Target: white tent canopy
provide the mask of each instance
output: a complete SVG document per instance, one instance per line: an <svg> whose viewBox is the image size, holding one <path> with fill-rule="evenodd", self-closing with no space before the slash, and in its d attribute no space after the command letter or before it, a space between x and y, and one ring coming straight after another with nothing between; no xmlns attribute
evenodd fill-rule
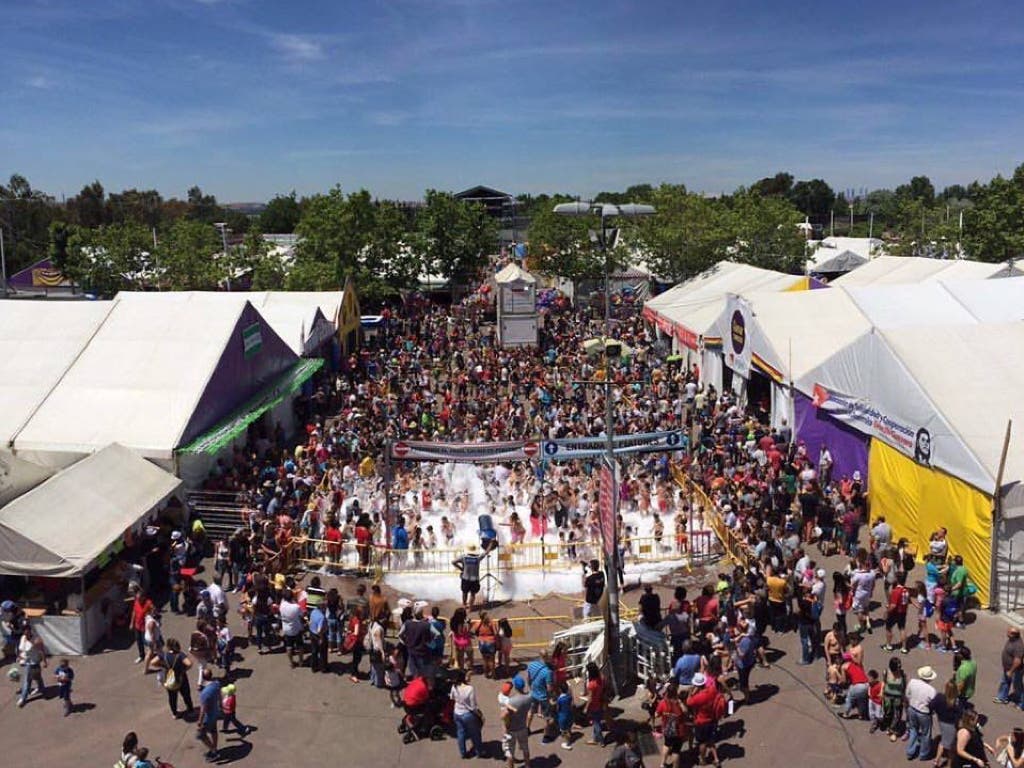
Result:
<svg viewBox="0 0 1024 768"><path fill-rule="evenodd" d="M833 285L841 285L851 287L875 284L916 283L937 280L985 279L1010 276L1007 266L1001 263L990 263L956 259L946 260L916 257L879 256L868 263L833 281Z"/></svg>
<svg viewBox="0 0 1024 768"><path fill-rule="evenodd" d="M174 451L196 432L203 430L251 394L254 389L298 360L269 327L263 327L259 313L247 302L217 299L218 294L188 293L152 294L160 299L143 298L129 293L116 299L105 321L15 439L14 449L60 467L113 442L120 442L150 459L171 460ZM255 326L262 352L242 362L243 330ZM204 403L212 412L198 412Z"/></svg>
<svg viewBox="0 0 1024 768"><path fill-rule="evenodd" d="M0 506L52 475L53 470L14 455L8 448L11 441L29 420L76 359L109 313L112 305L108 302L62 301L8 301L0 301Z"/></svg>
<svg viewBox="0 0 1024 768"><path fill-rule="evenodd" d="M513 262L508 264L495 275L494 279L497 285L528 284L532 285L536 283L536 278L531 274L523 269L517 264Z"/></svg>
<svg viewBox="0 0 1024 768"><path fill-rule="evenodd" d="M0 510L0 574L69 578L83 575L110 546L179 488L181 481L121 445L112 444L59 473Z"/></svg>

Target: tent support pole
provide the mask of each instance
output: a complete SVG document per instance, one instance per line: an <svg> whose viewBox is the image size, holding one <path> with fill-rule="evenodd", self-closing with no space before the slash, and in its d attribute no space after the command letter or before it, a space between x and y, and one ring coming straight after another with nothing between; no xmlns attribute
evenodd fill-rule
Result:
<svg viewBox="0 0 1024 768"><path fill-rule="evenodd" d="M990 611L994 613L999 612L1000 606L998 587L999 583L997 570L998 564L998 532L1000 523L1002 519L1002 483L1012 431L1012 419L1007 422L995 484L990 552L990 575L989 580L990 602Z"/></svg>

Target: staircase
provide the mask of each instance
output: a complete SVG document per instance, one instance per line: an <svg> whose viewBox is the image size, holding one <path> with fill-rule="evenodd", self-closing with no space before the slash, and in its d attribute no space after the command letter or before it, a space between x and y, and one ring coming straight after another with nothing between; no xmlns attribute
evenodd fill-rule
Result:
<svg viewBox="0 0 1024 768"><path fill-rule="evenodd" d="M237 500L237 494L229 492L200 491L189 494L187 500L192 517L199 516L203 521L209 542L230 538L235 529L245 524L242 516L243 504Z"/></svg>

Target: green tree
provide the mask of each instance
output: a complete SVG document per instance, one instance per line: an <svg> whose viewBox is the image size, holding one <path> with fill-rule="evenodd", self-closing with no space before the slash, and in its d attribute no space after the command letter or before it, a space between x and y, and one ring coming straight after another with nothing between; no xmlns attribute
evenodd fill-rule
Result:
<svg viewBox="0 0 1024 768"><path fill-rule="evenodd" d="M279 290L284 288L286 270L277 254L271 253L272 247L263 237L258 227L254 224L248 230L241 245L233 250L230 259L233 269L233 277L248 273L251 277L251 290Z"/></svg>
<svg viewBox="0 0 1024 768"><path fill-rule="evenodd" d="M111 223L135 222L151 229L159 227L162 223L163 199L157 190L138 190L133 188L124 190L120 193L109 194L107 206Z"/></svg>
<svg viewBox="0 0 1024 768"><path fill-rule="evenodd" d="M730 249L733 259L758 267L797 274L802 273L806 257L806 243L796 225L804 218L790 202L780 197L765 197L747 192L733 195L729 202L730 220L729 228L734 244Z"/></svg>
<svg viewBox="0 0 1024 768"><path fill-rule="evenodd" d="M963 243L966 254L972 259L991 262L1007 261L1024 257L1024 165L1020 165L1011 179L996 176L976 194L974 207L964 215Z"/></svg>
<svg viewBox="0 0 1024 768"><path fill-rule="evenodd" d="M480 268L486 264L488 255L494 252L497 242L497 225L486 213L482 206L469 204L455 199L452 194L431 189L426 192L426 204L419 213L416 243L426 265L449 280L454 290L456 283L466 281Z"/></svg>
<svg viewBox="0 0 1024 768"><path fill-rule="evenodd" d="M293 233L301 217L301 208L296 196L296 192L292 191L289 195L279 195L270 200L259 217L259 227L262 232L281 234Z"/></svg>
<svg viewBox="0 0 1024 768"><path fill-rule="evenodd" d="M835 200L835 193L823 179L813 179L809 181L799 181L794 184L788 197L790 201L799 212L807 216L823 216L829 213Z"/></svg>
<svg viewBox="0 0 1024 768"><path fill-rule="evenodd" d="M406 241L408 235L405 215L393 202L383 202L376 205L374 225L368 242L363 251L358 278L359 292L371 301L376 301L396 294L402 289L415 287L420 274L421 262Z"/></svg>
<svg viewBox="0 0 1024 768"><path fill-rule="evenodd" d="M296 228L299 239L296 250L296 267L300 268L299 274L311 274L320 282L324 274L321 269L310 270L306 265L313 264L327 265L333 273L333 287L336 291L348 275L355 278L360 254L369 242L374 224L373 205L368 192L364 190L346 197L340 186L336 186L326 194L315 195L307 200L300 220Z"/></svg>
<svg viewBox="0 0 1024 768"><path fill-rule="evenodd" d="M216 258L222 247L221 237L212 225L197 220L181 219L174 223L160 241L158 250L161 281L170 290L207 290L217 288L220 281L227 276L230 264Z"/></svg>
<svg viewBox="0 0 1024 768"><path fill-rule="evenodd" d="M705 270L726 256L728 247L734 243L730 215L721 200L690 193L681 185L663 185L654 192L653 199L656 215L641 220L637 228L638 241L646 254L649 265L659 277L675 281L687 279Z"/></svg>
<svg viewBox="0 0 1024 768"><path fill-rule="evenodd" d="M773 177L765 177L754 183L751 187L750 192L764 196L778 196L787 197L791 194L794 183L794 178L792 174L785 172L779 172Z"/></svg>
<svg viewBox="0 0 1024 768"><path fill-rule="evenodd" d="M49 226L59 213L51 198L33 187L25 177L19 174L12 174L7 185L0 184L0 229L3 229L8 276L45 257L49 247Z"/></svg>
<svg viewBox="0 0 1024 768"><path fill-rule="evenodd" d="M574 280L602 275L604 267L604 257L598 245L590 236L590 232L599 228L600 224L597 217L585 217L565 216L554 213L554 206L562 203L573 202L572 198L561 196L540 201L535 208L529 230L529 247L528 268L546 274Z"/></svg>
<svg viewBox="0 0 1024 768"><path fill-rule="evenodd" d="M199 186L192 186L187 193L187 215L189 219L209 224L222 220L222 212L214 195L205 195Z"/></svg>
<svg viewBox="0 0 1024 768"><path fill-rule="evenodd" d="M927 176L914 176L908 184L898 186L895 191L898 198L907 198L920 202L926 207L931 207L935 201L935 190L933 184Z"/></svg>
<svg viewBox="0 0 1024 768"><path fill-rule="evenodd" d="M105 297L111 297L120 290L144 287L150 274L150 253L152 246L149 231L143 226L133 222L92 228L76 227L67 238L66 259L62 269L66 275L86 291Z"/></svg>
<svg viewBox="0 0 1024 768"><path fill-rule="evenodd" d="M108 214L106 197L104 188L100 181L96 180L90 184L84 186L77 196L69 200L67 204L69 210L72 214L73 221L83 228L96 228L109 223L110 219Z"/></svg>

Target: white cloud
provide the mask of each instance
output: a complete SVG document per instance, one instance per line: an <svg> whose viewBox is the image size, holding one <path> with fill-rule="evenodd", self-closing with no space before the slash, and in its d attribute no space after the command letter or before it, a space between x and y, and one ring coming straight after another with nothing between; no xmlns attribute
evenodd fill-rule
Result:
<svg viewBox="0 0 1024 768"><path fill-rule="evenodd" d="M288 60L298 63L312 62L324 59L326 55L323 44L314 38L296 34L274 34L271 38L271 44L275 50Z"/></svg>
<svg viewBox="0 0 1024 768"><path fill-rule="evenodd" d="M43 75L35 75L27 79L25 84L32 88L44 90L50 89L56 86L56 82L53 80Z"/></svg>

